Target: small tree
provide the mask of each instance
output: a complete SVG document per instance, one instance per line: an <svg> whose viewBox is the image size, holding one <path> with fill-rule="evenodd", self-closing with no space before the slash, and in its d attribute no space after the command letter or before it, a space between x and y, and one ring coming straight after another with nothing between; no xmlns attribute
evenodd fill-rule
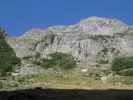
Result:
<svg viewBox="0 0 133 100"><path fill-rule="evenodd" d="M0 31L0 72L2 75L6 75L7 72L9 72L13 71L14 67L18 64L20 64L20 59L16 57L16 55L12 48L6 43L5 38L6 34L5 36L6 33L2 33L6 31Z"/></svg>

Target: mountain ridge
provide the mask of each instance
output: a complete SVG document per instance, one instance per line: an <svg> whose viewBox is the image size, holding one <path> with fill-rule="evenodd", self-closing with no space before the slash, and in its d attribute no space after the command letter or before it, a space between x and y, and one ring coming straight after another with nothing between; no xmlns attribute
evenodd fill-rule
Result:
<svg viewBox="0 0 133 100"><path fill-rule="evenodd" d="M23 35L19 37L14 39L12 38L8 38L7 41L10 46L15 50L17 56L21 58L30 56L33 57L37 54L39 53L41 56L41 58L46 58L49 54L53 53L58 52L69 54L70 54L75 58L78 63L80 70L85 69L89 72L97 70L96 73L101 73L104 68L110 72L111 70L109 66L110 66L112 60L116 57L126 56L130 56L133 55L133 29L132 27L127 25L120 21L115 19L111 19L96 17L91 17L86 19L85 19L73 25L65 26L56 26L47 28L43 30L44 29L33 29L27 32ZM102 62L106 62L106 64L99 64ZM102 66L100 68L96 67L98 65Z"/></svg>

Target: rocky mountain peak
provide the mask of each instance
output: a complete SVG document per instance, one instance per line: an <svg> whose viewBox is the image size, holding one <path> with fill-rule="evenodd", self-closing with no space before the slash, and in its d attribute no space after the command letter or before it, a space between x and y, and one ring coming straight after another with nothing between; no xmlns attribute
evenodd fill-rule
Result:
<svg viewBox="0 0 133 100"><path fill-rule="evenodd" d="M63 26L52 26L45 29L32 29L28 31L22 36L19 38L27 38L25 39L29 38L36 39L41 37L45 37L45 35L50 34L61 35L65 33L72 33L74 34L81 33L86 35L87 34L91 36L100 35L112 36L117 33L123 33L128 30L128 25L127 25L120 21L115 19L111 19L98 17L91 17L87 18L83 20L82 20L78 23L73 25Z"/></svg>
<svg viewBox="0 0 133 100"><path fill-rule="evenodd" d="M108 63L116 56L123 56L132 55L133 53L133 29L132 27L127 25L120 21L115 19L111 19L96 17L91 17L86 19L85 19L74 25L64 26L57 26L51 27L44 29L33 29L27 32L23 35L16 39L8 39L8 43L14 48L18 57L33 56L37 53L41 53L41 57L46 57L48 54L56 52L68 53L70 54L77 59L83 64L82 66L86 67L90 65L91 64L95 64L101 61L104 61Z"/></svg>
<svg viewBox="0 0 133 100"><path fill-rule="evenodd" d="M82 30L83 32L87 32L91 35L112 35L116 33L120 33L126 31L128 27L127 25L120 21L115 19L110 19L98 17L89 17L89 18L82 20L78 23L78 25L81 31Z"/></svg>
<svg viewBox="0 0 133 100"><path fill-rule="evenodd" d="M112 23L117 23L121 25L125 25L126 24L121 21L116 19L106 18L105 18L93 16L91 17L89 17L80 21L79 23L81 24L90 23L103 23L107 24Z"/></svg>
<svg viewBox="0 0 133 100"><path fill-rule="evenodd" d="M93 73L100 73L105 71L109 72L111 71L110 66L112 60L116 57L128 56L133 55L133 27L129 26L118 20L114 19L103 18L97 17L92 17L82 20L76 24L67 26L52 26L45 29L33 29L28 31L23 35L17 38L8 38L7 41L9 45L13 48L17 56L21 58L23 61L23 58L31 57L33 60L35 56L39 54L41 59L42 58L47 58L49 54L56 53L56 52L68 54L72 55L76 61L78 65L80 70L84 69L90 72L90 74ZM29 72L29 69L27 69L27 66L33 66L35 67L35 65L31 62L27 65L27 61L26 60L26 64L24 60L23 66L24 70L28 70ZM39 70L37 73L40 72Z"/></svg>

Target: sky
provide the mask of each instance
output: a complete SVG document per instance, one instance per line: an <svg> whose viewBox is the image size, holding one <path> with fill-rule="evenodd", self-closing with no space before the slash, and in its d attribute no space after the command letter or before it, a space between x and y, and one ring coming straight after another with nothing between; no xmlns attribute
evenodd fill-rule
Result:
<svg viewBox="0 0 133 100"><path fill-rule="evenodd" d="M46 28L50 26L61 25L67 25L74 24L78 22L82 19L84 19L93 16L103 17L108 18L113 18L121 20L127 24L133 25L133 0L0 0L0 27L4 28L10 36L19 36L23 34L27 31L33 28Z"/></svg>

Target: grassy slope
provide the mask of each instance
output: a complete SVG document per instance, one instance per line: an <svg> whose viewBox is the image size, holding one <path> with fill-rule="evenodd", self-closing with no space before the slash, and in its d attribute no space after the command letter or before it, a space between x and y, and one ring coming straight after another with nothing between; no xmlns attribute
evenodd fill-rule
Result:
<svg viewBox="0 0 133 100"><path fill-rule="evenodd" d="M133 89L133 78L131 77L124 80L120 80L113 82L104 84L99 80L95 80L91 78L85 77L81 77L81 75L79 75L73 72L65 72L63 76L59 75L47 74L42 74L37 76L25 77L22 78L18 77L8 77L8 79L3 81L1 80L1 85L0 83L1 90L9 90L20 89L33 88L37 87L48 88L67 89ZM129 82L129 79L132 84L126 83L128 84L120 84L120 82ZM3 85L2 83L3 82Z"/></svg>

